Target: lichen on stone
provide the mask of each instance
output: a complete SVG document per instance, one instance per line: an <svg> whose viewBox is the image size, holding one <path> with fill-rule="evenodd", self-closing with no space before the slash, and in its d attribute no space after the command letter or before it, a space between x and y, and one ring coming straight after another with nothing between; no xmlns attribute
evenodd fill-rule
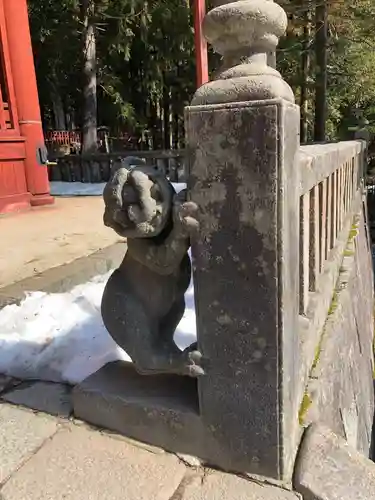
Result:
<svg viewBox="0 0 375 500"><path fill-rule="evenodd" d="M355 252L352 250L346 249L344 252L344 257L350 257L355 255Z"/></svg>
<svg viewBox="0 0 375 500"><path fill-rule="evenodd" d="M336 287L333 292L333 293L329 309L328 310L327 316L333 315L336 310L337 310L338 304L338 290Z"/></svg>
<svg viewBox="0 0 375 500"><path fill-rule="evenodd" d="M305 418L309 409L313 402L310 395L306 390L302 399L298 415L299 423L302 427L303 426L305 422Z"/></svg>

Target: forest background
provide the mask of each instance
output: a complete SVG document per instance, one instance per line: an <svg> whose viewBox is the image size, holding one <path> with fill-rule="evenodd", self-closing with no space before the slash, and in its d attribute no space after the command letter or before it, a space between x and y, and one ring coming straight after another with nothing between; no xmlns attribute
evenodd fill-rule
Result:
<svg viewBox="0 0 375 500"><path fill-rule="evenodd" d="M97 126L109 127L110 135L123 138L124 147L130 149L159 149L182 148L184 144L183 109L189 102L196 88L196 78L193 23L193 3L188 0L29 0L30 20L44 130L83 130L82 152L91 152L97 148ZM289 18L288 29L277 50L277 67L294 90L297 102L301 107L301 142L346 139L353 128L365 124L371 132L375 132L375 0L279 0ZM220 64L220 57L209 50L209 67L211 73Z"/></svg>

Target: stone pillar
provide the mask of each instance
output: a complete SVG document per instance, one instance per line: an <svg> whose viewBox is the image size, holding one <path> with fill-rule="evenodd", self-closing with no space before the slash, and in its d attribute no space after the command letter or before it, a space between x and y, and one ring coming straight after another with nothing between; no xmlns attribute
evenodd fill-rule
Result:
<svg viewBox="0 0 375 500"><path fill-rule="evenodd" d="M297 150L299 146L299 109L295 104L292 90L276 70L267 64L267 54L275 52L278 40L286 30L287 18L280 5L268 0L242 0L217 6L206 15L203 27L206 38L223 57L223 66L214 80L198 89L186 114L190 198L200 206L201 232L193 244L194 272L199 347L207 361L206 375L199 379L200 414L205 427L216 443L216 455L212 461L224 468L264 475L279 479L290 479L299 436L298 411L301 399L297 382L299 366L298 344L299 270L299 210Z"/></svg>

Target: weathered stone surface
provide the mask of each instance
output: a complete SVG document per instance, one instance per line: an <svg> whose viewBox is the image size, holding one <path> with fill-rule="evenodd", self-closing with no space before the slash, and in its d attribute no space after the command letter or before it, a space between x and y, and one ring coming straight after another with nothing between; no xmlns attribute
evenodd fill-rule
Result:
<svg viewBox="0 0 375 500"><path fill-rule="evenodd" d="M65 385L52 383L40 382L36 382L34 383L25 383L1 396L6 401L15 404L24 406L51 414L64 417L68 417L72 413L71 388Z"/></svg>
<svg viewBox="0 0 375 500"><path fill-rule="evenodd" d="M2 483L40 448L44 442L54 434L58 427L56 420L51 417L45 415L35 414L27 410L19 409L6 404L0 404L0 484ZM27 494L24 498L28 498Z"/></svg>
<svg viewBox="0 0 375 500"><path fill-rule="evenodd" d="M241 478L235 475L231 475L207 470L204 476L197 480L197 478L187 481L185 487L181 489L181 500L275 500L297 500L300 498L298 494L281 488L254 481Z"/></svg>
<svg viewBox="0 0 375 500"><path fill-rule="evenodd" d="M22 382L12 377L0 374L0 394L20 384Z"/></svg>
<svg viewBox="0 0 375 500"><path fill-rule="evenodd" d="M74 413L76 417L101 427L113 430L130 437L159 446L171 451L200 457L204 459L211 455L209 435L205 434L199 415L197 385L195 380L188 377L167 376L147 377L139 375L130 364L118 362L108 364L74 388L73 395Z"/></svg>
<svg viewBox="0 0 375 500"><path fill-rule="evenodd" d="M43 291L49 293L64 292L69 291L75 286L85 282L100 274L104 274L113 269L120 263L127 248L125 242L121 242L110 245L89 255L82 251L79 255L85 255L63 265L56 265L54 258L54 251L49 249L43 251L43 260L51 261L47 267L43 272L10 284L4 287L0 287L0 308L16 303L20 303L25 297L25 290L30 291ZM46 243L39 232L36 232L34 227L33 239L37 240L40 249L40 242ZM100 233L96 233L95 238L100 241L103 236ZM64 245L65 259L70 255ZM79 213L80 207L74 207L74 213ZM69 198L71 200L84 199L83 197ZM60 223L51 217L54 225ZM58 240L66 238L57 237L49 239ZM13 246L20 246L20 242L16 241ZM24 264L18 264L21 269L25 267ZM4 263L7 259L0 255ZM8 255L10 250L6 254L2 248L3 255ZM69 247L71 251L75 252L75 249ZM92 209L89 212L93 218ZM36 224L44 225L39 221ZM79 235L82 233L76 233L78 239ZM86 248L87 242L82 246ZM90 247L90 252L95 249ZM63 200L59 198L59 204ZM4 271L0 266L0 272ZM45 261L42 266L46 266ZM63 209L60 213L64 214Z"/></svg>
<svg viewBox="0 0 375 500"><path fill-rule="evenodd" d="M177 453L177 455L182 462L190 466L190 467L194 467L197 468L202 466L203 465L201 460L197 457L180 453Z"/></svg>
<svg viewBox="0 0 375 500"><path fill-rule="evenodd" d="M374 498L375 486L375 464L347 444L345 440L337 436L326 427L314 424L306 431L298 456L295 477L295 489L302 494L304 500L369 500Z"/></svg>
<svg viewBox="0 0 375 500"><path fill-rule="evenodd" d="M214 75L214 80L198 88L192 101L194 105L203 105L233 102L240 102L278 98L282 98L287 101L294 102L293 91L276 70L275 56L270 55L276 51L278 38L284 34L287 26L287 17L285 11L276 3L263 0L252 0L251 2L231 3L216 2L216 6L206 15L203 24L203 30L206 38L213 46L215 51L223 55L223 65Z"/></svg>
<svg viewBox="0 0 375 500"><path fill-rule="evenodd" d="M373 352L372 348L374 323L373 316L373 281L370 255L362 212L355 218L358 222L356 231L352 230L353 236L347 247L345 256L341 265L340 275L333 292L331 309L324 327L316 354L315 364L307 390L311 403L305 424L313 421L323 423L338 435L346 439L352 447L368 456L370 452L372 427L374 415L373 366Z"/></svg>
<svg viewBox="0 0 375 500"><path fill-rule="evenodd" d="M166 454L156 455L87 429L73 426L60 431L12 477L1 490L2 500L76 500L80 499L101 500L169 500L180 483L185 473L185 466L180 463L176 457Z"/></svg>
<svg viewBox="0 0 375 500"><path fill-rule="evenodd" d="M208 362L207 374L198 380L202 421L212 433L220 451L214 462L227 468L230 461L233 470L244 471L280 478L290 476L299 436L298 420L299 386L298 290L299 218L298 167L294 160L298 144L298 108L279 99L259 102L186 108L187 128L190 155L190 197L200 208L200 231L192 246L194 263L199 348Z"/></svg>
<svg viewBox="0 0 375 500"><path fill-rule="evenodd" d="M300 178L300 193L303 194L311 190L313 187L321 182L334 172L338 167L349 161L356 155L365 150L365 145L358 141L343 141L337 143L325 144L322 148L322 144L304 145L299 148L299 157L301 177Z"/></svg>
<svg viewBox="0 0 375 500"><path fill-rule="evenodd" d="M316 363L317 354L322 350L320 344L322 333L327 321L327 315L331 308L333 295L339 275L342 261L348 242L348 236L353 223L353 215L359 211L361 206L361 193L357 192L353 201L353 210L345 221L342 231L339 232L334 242L334 247L330 252L328 260L326 260L324 272L319 277L317 292L309 293L308 309L307 307L306 316L300 316L299 340L300 344L300 358L299 362L300 370L298 378L305 394L312 368ZM301 396L301 404L299 412L304 424L312 422L307 417L306 412L303 407Z"/></svg>

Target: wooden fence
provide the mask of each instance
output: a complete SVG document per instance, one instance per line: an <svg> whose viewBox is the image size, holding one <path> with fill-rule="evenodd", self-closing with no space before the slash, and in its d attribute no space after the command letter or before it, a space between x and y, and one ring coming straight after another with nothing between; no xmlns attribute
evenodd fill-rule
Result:
<svg viewBox="0 0 375 500"><path fill-rule="evenodd" d="M122 158L132 156L144 158L147 164L156 166L168 176L172 182L184 181L184 150L170 150L168 151L128 151L120 153L85 155L68 155L56 159L57 165L49 166L49 177L50 181L80 182L89 183L94 183L107 182L114 164Z"/></svg>

